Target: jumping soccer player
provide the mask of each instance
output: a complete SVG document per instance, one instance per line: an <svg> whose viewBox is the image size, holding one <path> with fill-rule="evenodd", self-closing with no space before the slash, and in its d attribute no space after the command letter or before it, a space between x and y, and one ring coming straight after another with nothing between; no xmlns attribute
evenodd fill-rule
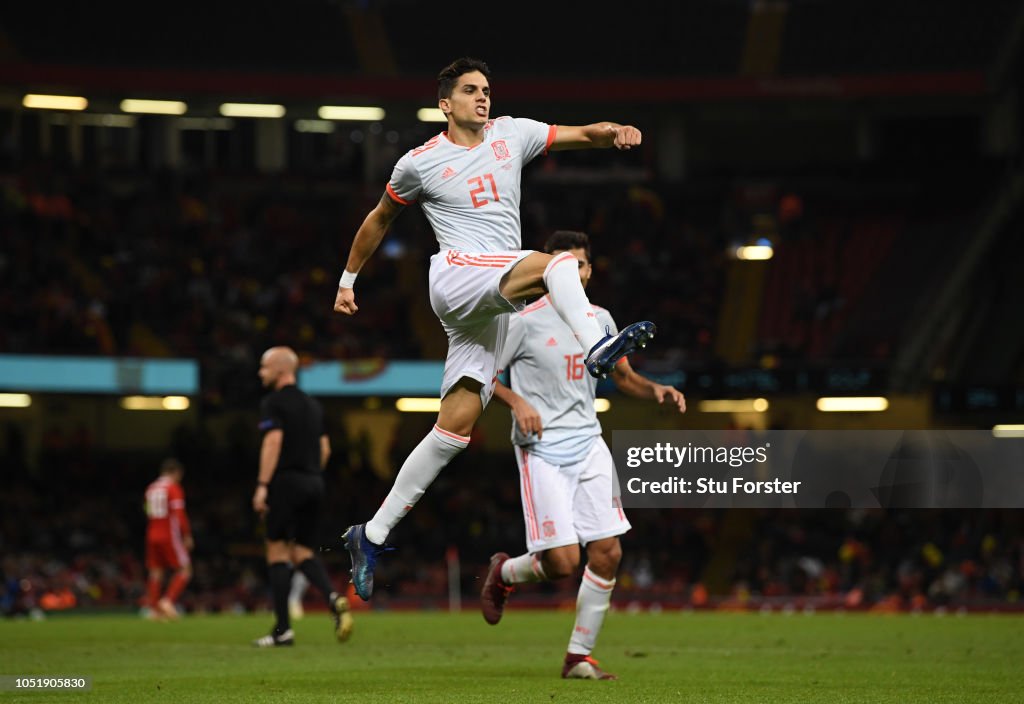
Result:
<svg viewBox="0 0 1024 704"><path fill-rule="evenodd" d="M602 435L594 407L596 380L583 373L584 350L545 296L511 318L501 366L510 370L511 389L498 382L494 395L511 408L514 416L512 432L520 474L521 497L527 536L527 553L514 558L501 551L492 557L481 594L483 618L492 625L500 621L507 598L515 584L561 579L575 574L580 562L580 543L586 547L587 559L577 599L576 619L563 665L562 678L615 679L590 657L607 611L621 557L620 536L631 528L614 491L612 457ZM685 413L685 398L676 388L652 382L636 373L625 358L620 359L611 375L618 388L628 395L673 405ZM578 262L579 276L585 288L592 274L589 238L583 232L557 231L547 241L544 251L557 255L568 251ZM607 310L593 306L599 322L614 330L616 325Z"/></svg>
<svg viewBox="0 0 1024 704"><path fill-rule="evenodd" d="M442 70L438 78L438 105L448 120L448 129L403 156L396 164L384 195L357 231L337 293L334 311L350 315L357 311L354 292L355 278L403 208L418 199L441 248L432 258L429 275L429 299L448 336L449 345L441 389L441 408L434 428L408 456L383 504L368 523L351 526L343 536L352 559L353 584L364 600L372 595L374 565L391 530L419 499L443 467L468 445L471 431L493 393L494 376L507 329L509 312L520 310L527 301L548 293L553 307L588 353L584 364L592 376L606 376L620 358L645 345L656 330L651 322L635 323L616 335L605 334L598 324L576 273L575 257L567 253L557 256L521 249L520 202L520 174L524 165L547 150L615 147L624 151L642 143L638 128L605 122L582 126L556 126L521 118L490 118L491 97L487 64L463 57Z"/></svg>

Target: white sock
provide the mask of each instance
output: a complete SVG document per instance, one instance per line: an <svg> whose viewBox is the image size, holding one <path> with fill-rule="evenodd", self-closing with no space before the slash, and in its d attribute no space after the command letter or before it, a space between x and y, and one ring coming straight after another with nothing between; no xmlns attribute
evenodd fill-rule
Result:
<svg viewBox="0 0 1024 704"><path fill-rule="evenodd" d="M508 559L501 567L501 578L506 585L540 582L548 580L538 555L528 553L517 557Z"/></svg>
<svg viewBox="0 0 1024 704"><path fill-rule="evenodd" d="M601 329L579 278L578 261L570 252L565 252L551 259L544 272L543 279L550 296L551 303L558 314L573 332L586 353L605 336L605 332Z"/></svg>
<svg viewBox="0 0 1024 704"><path fill-rule="evenodd" d="M610 604L611 595L615 585L615 580L606 580L594 574L587 566L584 570L584 574L578 594L577 605L577 616L572 635L569 642L568 652L572 654L589 655L593 650L605 616Z"/></svg>
<svg viewBox="0 0 1024 704"><path fill-rule="evenodd" d="M290 602L301 602L309 586L309 581L302 572L297 569L293 573L291 583L290 592L288 597Z"/></svg>
<svg viewBox="0 0 1024 704"><path fill-rule="evenodd" d="M370 541L379 545L384 543L390 532L417 502L442 469L460 452L466 448L470 439L442 429L436 425L409 455L401 468L389 493L371 521L366 524L365 534Z"/></svg>

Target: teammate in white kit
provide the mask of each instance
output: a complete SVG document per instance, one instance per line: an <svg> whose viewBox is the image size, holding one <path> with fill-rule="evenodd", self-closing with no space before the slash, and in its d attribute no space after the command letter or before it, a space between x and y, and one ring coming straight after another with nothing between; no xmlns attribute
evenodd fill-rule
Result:
<svg viewBox="0 0 1024 704"><path fill-rule="evenodd" d="M515 584L561 579L575 574L580 562L580 543L586 546L587 560L577 599L576 619L563 665L562 678L615 679L590 657L608 608L621 556L620 536L631 528L613 488L613 459L603 438L594 407L597 380L583 373L584 350L552 308L547 295L511 318L500 366L509 370L511 389L498 382L494 395L511 408L514 416L512 435L520 477L521 495L527 539L527 553L514 558L501 551L492 557L480 598L484 617L492 626L500 621L508 595ZM611 375L618 388L626 394L672 405L685 413L685 398L676 388L652 382L636 373L625 358L620 359ZM579 263L579 275L585 287L592 273L589 238L582 232L558 231L549 238L544 251L556 254L568 251ZM607 310L594 306L598 321L614 330L615 324Z"/></svg>
<svg viewBox="0 0 1024 704"><path fill-rule="evenodd" d="M651 322L636 323L616 335L605 334L598 324L577 276L575 258L566 253L559 257L521 249L520 204L520 172L527 162L548 150L613 147L627 150L641 143L641 132L634 127L605 122L582 126L554 126L526 119L505 117L490 119L489 69L483 62L463 57L441 71L438 78L438 104L448 121L448 129L399 158L382 198L357 231L337 293L334 310L348 315L357 312L353 287L359 271L378 246L394 218L409 204L418 200L437 237L441 250L432 257L429 275L430 301L448 336L449 346L441 390L441 408L434 428L406 459L387 497L371 521L350 527L343 537L352 559L353 584L360 597L368 600L373 590L373 569L389 533L418 500L442 468L468 445L470 433L492 394L497 363L506 334L509 312L521 309L527 301L545 294L589 355L584 362L591 375L602 376L610 372L619 358L645 345L656 330Z"/></svg>

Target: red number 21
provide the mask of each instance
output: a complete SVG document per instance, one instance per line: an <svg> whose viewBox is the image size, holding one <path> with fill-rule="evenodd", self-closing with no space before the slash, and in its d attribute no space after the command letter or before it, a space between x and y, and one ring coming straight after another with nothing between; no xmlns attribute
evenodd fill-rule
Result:
<svg viewBox="0 0 1024 704"><path fill-rule="evenodd" d="M478 208L483 206L491 201L486 198L477 199L477 195L486 191L483 181L487 180L490 184L491 193L494 201L499 201L500 199L497 193L495 181L491 173L482 175L484 177L476 177L468 179L467 183L471 185L476 184L476 187L470 190L470 195L474 208Z"/></svg>

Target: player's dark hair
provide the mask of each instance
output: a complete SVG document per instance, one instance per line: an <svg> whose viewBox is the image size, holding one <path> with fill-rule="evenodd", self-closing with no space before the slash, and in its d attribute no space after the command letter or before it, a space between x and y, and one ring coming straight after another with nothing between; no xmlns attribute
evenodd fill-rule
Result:
<svg viewBox="0 0 1024 704"><path fill-rule="evenodd" d="M544 251L549 254L555 251L569 250L574 249L584 249L588 263L592 261L589 237L586 233L578 231L558 230L551 234L544 246Z"/></svg>
<svg viewBox="0 0 1024 704"><path fill-rule="evenodd" d="M468 57L463 57L456 60L443 69L438 75L438 99L450 98L460 76L475 71L480 71L489 81L491 77L490 70L486 63L480 60Z"/></svg>
<svg viewBox="0 0 1024 704"><path fill-rule="evenodd" d="M160 468L161 474L168 474L176 472L184 474L184 468L180 461L174 458L167 458L161 463Z"/></svg>

